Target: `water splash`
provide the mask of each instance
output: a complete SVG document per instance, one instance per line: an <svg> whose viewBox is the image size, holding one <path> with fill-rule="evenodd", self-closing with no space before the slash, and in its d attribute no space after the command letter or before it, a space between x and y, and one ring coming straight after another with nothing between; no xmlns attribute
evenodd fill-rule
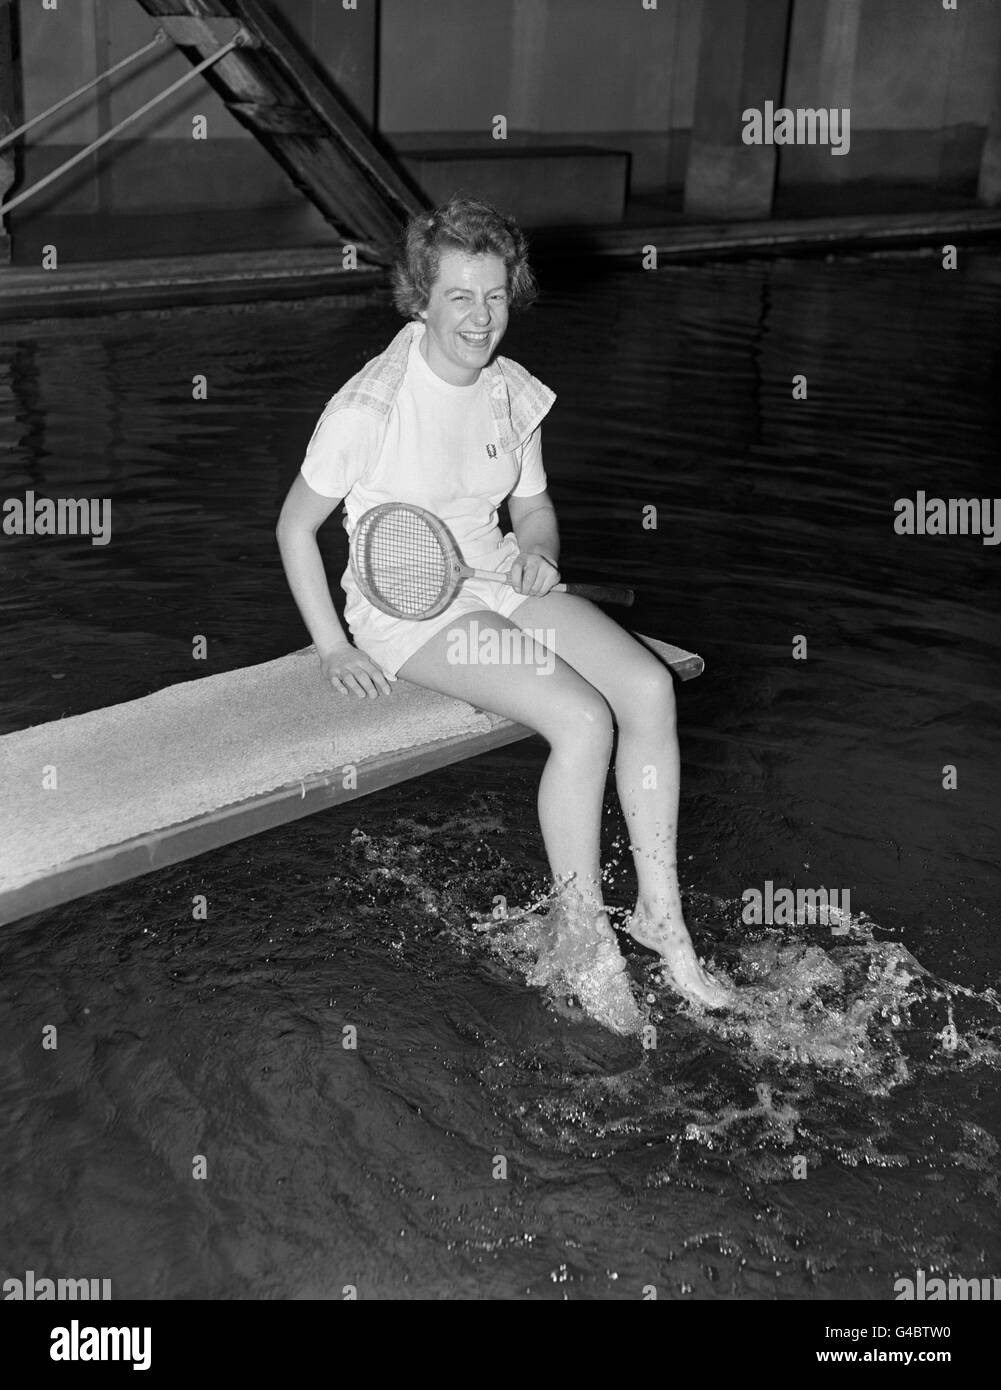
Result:
<svg viewBox="0 0 1001 1390"><path fill-rule="evenodd" d="M575 1003L584 1013L613 1032L628 1035L639 1032L644 1018L635 998L624 959L604 915L587 906L575 889L566 885L543 901L517 911L477 918L476 925L488 935L490 950L510 968L522 974L529 985L543 989L554 1004Z"/></svg>
<svg viewBox="0 0 1001 1390"><path fill-rule="evenodd" d="M827 922L806 918L797 929L758 929L751 937L739 919L739 904L716 900L713 907L729 917L729 931L717 945L718 954L727 958L728 970L712 959L713 972L736 985L736 1003L727 1013L710 1012L666 986L656 963L648 968L644 1007L631 1007L625 995L627 977L610 954L600 955L606 941L586 912L563 893L543 913L539 903L503 915L499 922L488 916L477 919L478 930L489 935L490 949L530 984L543 988L557 1008L570 996L587 1014L613 1031L636 1033L647 1023L659 1026L684 1016L714 1038L738 1048L742 1066L759 1070L766 1064L783 1072L817 1070L883 1095L912 1081L917 1060L926 1068L1001 1064L1001 1001L994 990L976 991L933 976L900 941L877 941L878 924L863 912L853 915L833 910ZM754 1109L770 1129L790 1126L797 1112L770 1113L767 1086ZM727 1123L747 1116L736 1110Z"/></svg>
<svg viewBox="0 0 1001 1390"><path fill-rule="evenodd" d="M876 940L878 925L864 913L852 915L832 911L826 939L816 940L790 929L755 930L749 939L739 926L731 926L730 939L722 943L732 956L731 975L738 988L735 1006L724 1016L706 1013L690 1002L687 1009L709 1033L747 1048L758 1061L830 1069L884 1093L911 1080L913 1057L955 1065L1001 1062L1001 1001L994 990L975 991L934 977L901 942ZM959 1001L967 1001L967 1016L960 1025L955 1012ZM731 924L738 904L715 902L715 908L731 909ZM817 926L816 920L805 920L799 928Z"/></svg>
<svg viewBox="0 0 1001 1390"><path fill-rule="evenodd" d="M705 1027L727 1039L749 1045L759 1056L782 1062L828 1067L892 1085L905 1083L910 1077L894 1032L917 995L911 987L923 972L912 968L910 953L897 943L872 943L858 955L785 938L779 930L740 947L740 964L734 975L738 988L734 1009L724 1018L705 1017Z"/></svg>
<svg viewBox="0 0 1001 1390"><path fill-rule="evenodd" d="M676 994L658 975L660 965L623 938L628 965L612 936L569 888L549 895L532 894L537 877L502 852L504 822L492 798L485 797L456 815L396 818L391 831L373 836L357 830L352 839L354 880L364 885L367 910L392 926L394 952L416 959L419 938L434 953L433 938L443 934L453 948L472 958L486 952L506 970L542 992L556 1012L571 1017L587 1016L617 1035L636 1036L650 1023L662 1033L684 1021L704 1036L722 1042L746 1071L776 1066L781 1073L821 1071L882 1095L913 1080L915 1063L954 1070L1001 1063L1001 1000L992 989L978 992L933 976L900 941L877 940L879 925L864 913L848 914L832 909L826 923L806 917L794 927L747 930L740 917L740 903L691 892L686 898L697 941L708 946L707 965L736 986L736 1004L726 1014L713 1013ZM492 911L471 911L470 904L493 901Z"/></svg>
<svg viewBox="0 0 1001 1390"><path fill-rule="evenodd" d="M800 1119L800 1111L796 1106L777 1101L772 1086L761 1081L755 1086L756 1102L747 1108L730 1105L723 1108L716 1115L700 1114L698 1120L687 1122L684 1138L701 1142L711 1148L738 1123L749 1121L762 1122L767 1132L781 1145L788 1146L795 1142L796 1125Z"/></svg>

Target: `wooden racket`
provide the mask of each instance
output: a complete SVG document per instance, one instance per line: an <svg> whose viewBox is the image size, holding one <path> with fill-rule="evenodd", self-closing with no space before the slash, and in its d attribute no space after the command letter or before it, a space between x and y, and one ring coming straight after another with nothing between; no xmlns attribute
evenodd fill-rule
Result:
<svg viewBox="0 0 1001 1390"><path fill-rule="evenodd" d="M350 541L350 568L359 588L369 602L391 616L420 621L439 615L452 603L464 580L472 578L507 584L507 574L470 568L463 561L455 541L444 522L421 507L401 503L384 503L369 510L360 518ZM631 606L634 600L633 590L618 586L560 583L553 589L597 601Z"/></svg>

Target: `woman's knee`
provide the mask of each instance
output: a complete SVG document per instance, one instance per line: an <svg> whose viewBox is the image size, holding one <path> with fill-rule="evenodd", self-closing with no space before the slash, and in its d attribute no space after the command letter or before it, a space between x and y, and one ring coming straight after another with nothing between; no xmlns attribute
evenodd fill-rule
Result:
<svg viewBox="0 0 1001 1390"><path fill-rule="evenodd" d="M613 720L608 704L597 690L582 684L580 688L567 693L560 701L550 728L545 733L553 747L562 751L597 756L603 754L607 757L610 752L613 739Z"/></svg>
<svg viewBox="0 0 1001 1390"><path fill-rule="evenodd" d="M674 681L669 669L657 662L645 662L625 680L622 693L616 704L616 714L621 724L640 724L646 727L674 728L676 720L676 703Z"/></svg>

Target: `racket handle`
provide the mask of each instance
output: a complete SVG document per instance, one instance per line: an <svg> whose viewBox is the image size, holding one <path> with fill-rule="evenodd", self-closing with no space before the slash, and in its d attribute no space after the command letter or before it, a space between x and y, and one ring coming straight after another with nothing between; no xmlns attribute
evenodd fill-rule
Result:
<svg viewBox="0 0 1001 1390"><path fill-rule="evenodd" d="M634 604L635 595L632 589L624 586L577 583L557 583L551 592L563 592L589 599L593 601L609 603L630 607ZM507 574L475 569L466 571L464 577L482 579L494 582L507 583Z"/></svg>
<svg viewBox="0 0 1001 1390"><path fill-rule="evenodd" d="M633 606L635 595L633 590L623 586L576 583L561 583L554 586L554 590L586 598L596 602L610 603L628 607Z"/></svg>

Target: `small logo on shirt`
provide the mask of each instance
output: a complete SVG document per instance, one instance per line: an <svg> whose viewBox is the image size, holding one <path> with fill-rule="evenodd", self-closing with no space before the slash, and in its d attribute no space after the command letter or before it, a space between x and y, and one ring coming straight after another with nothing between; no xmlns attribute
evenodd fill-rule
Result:
<svg viewBox="0 0 1001 1390"><path fill-rule="evenodd" d="M496 458L498 450L496 444L486 444L486 450L489 458Z"/></svg>

